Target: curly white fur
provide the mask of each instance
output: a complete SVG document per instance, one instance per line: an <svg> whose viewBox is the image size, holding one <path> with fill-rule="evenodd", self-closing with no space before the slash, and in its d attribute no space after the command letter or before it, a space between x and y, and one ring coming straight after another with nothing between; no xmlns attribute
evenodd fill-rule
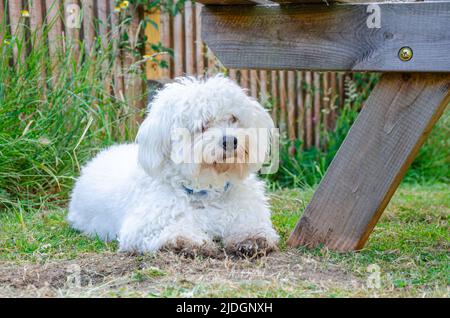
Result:
<svg viewBox="0 0 450 318"><path fill-rule="evenodd" d="M152 103L147 117L139 129L137 143L113 146L101 152L84 167L71 195L68 220L72 226L86 234L106 240L118 239L121 251L152 252L171 244L176 244L180 240L187 241L194 246L214 246L213 239L221 238L225 245L239 244L250 238L264 239L271 247L276 245L278 236L272 227L264 183L253 174L260 169L262 163L235 164L218 169L214 164L194 163L175 163L174 157L184 145L181 141L171 139L171 131L177 127L185 127L196 137L195 142L201 142L198 136L207 134L210 128L273 128L273 121L260 104L247 96L237 84L222 76L217 76L204 81L188 78L179 79L174 83L168 84L157 95ZM195 195L196 189L206 189L207 195Z"/></svg>

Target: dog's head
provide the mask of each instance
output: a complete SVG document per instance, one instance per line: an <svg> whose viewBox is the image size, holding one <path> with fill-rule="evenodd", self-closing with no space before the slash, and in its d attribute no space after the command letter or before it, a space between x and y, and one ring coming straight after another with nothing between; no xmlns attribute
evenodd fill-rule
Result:
<svg viewBox="0 0 450 318"><path fill-rule="evenodd" d="M270 145L270 134L274 125L272 119L263 107L256 101L248 97L238 85L229 79L220 75L206 80L197 80L193 78L183 78L165 86L155 97L153 101L149 106L150 110L147 117L139 129L137 140L139 147L139 163L147 173L154 176L165 170L166 165L190 179L224 176L228 178L245 178L249 173L258 171L263 164Z"/></svg>

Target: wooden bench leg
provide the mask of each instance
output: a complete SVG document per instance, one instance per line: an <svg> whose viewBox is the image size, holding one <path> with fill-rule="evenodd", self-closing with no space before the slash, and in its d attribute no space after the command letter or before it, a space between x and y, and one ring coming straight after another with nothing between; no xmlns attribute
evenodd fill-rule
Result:
<svg viewBox="0 0 450 318"><path fill-rule="evenodd" d="M383 75L362 110L347 136L292 234L288 242L289 246L303 245L313 247L322 244L331 249L342 251L357 250L362 248L382 213L430 131L450 101L450 74L410 74L388 73Z"/></svg>

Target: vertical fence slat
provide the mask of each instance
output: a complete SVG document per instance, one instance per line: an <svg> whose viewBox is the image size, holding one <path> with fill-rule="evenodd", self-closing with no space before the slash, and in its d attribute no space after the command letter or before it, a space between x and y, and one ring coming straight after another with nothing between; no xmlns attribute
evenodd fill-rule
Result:
<svg viewBox="0 0 450 318"><path fill-rule="evenodd" d="M21 18L21 14L22 6L21 1L8 1L8 7L10 22L10 33L14 36L15 40L11 42L13 46L13 53L14 63L23 62L25 57L26 51L26 47L22 45L24 39L24 35L23 18Z"/></svg>
<svg viewBox="0 0 450 318"><path fill-rule="evenodd" d="M65 0L64 4L65 18L65 29L68 47L71 53L71 56L78 64L80 52L79 44L80 38L80 34L78 26L76 25L77 21L70 21L70 19L78 19L79 12L73 12L74 8L73 5L79 5L77 0Z"/></svg>
<svg viewBox="0 0 450 318"><path fill-rule="evenodd" d="M194 29L194 12L191 0L185 3L185 32L184 30L185 36L185 45L186 49L185 56L186 73L189 75L194 75L196 70L195 63L195 41L194 34L195 36Z"/></svg>
<svg viewBox="0 0 450 318"><path fill-rule="evenodd" d="M313 128L312 121L312 74L309 70L305 74L306 89L305 102L305 110L306 108L305 115L306 133L305 144L306 148L310 148L312 144L312 133L313 135L312 126Z"/></svg>
<svg viewBox="0 0 450 318"><path fill-rule="evenodd" d="M30 29L32 33L34 33L35 36L33 40L33 46L41 44L42 39L43 11L42 0L33 0L29 2L30 20ZM0 0L1 4L2 0Z"/></svg>
<svg viewBox="0 0 450 318"><path fill-rule="evenodd" d="M256 70L250 70L250 88L251 96L256 99L258 94L257 90L258 90L257 84L258 80L258 74Z"/></svg>
<svg viewBox="0 0 450 318"><path fill-rule="evenodd" d="M331 79L330 80L330 112L329 121L328 119L329 124L328 129L333 129L334 127L336 116L336 104L338 100L337 87L337 76L338 76L336 72L332 72L330 75Z"/></svg>
<svg viewBox="0 0 450 318"><path fill-rule="evenodd" d="M161 18L161 31L160 29L161 35L161 42L162 46L166 48L170 48L172 47L171 40L171 22L170 15L168 12L164 11L160 13L161 15L160 20ZM170 57L168 53L167 53L162 56L162 60L166 61L167 67L168 68L163 68L162 71L162 79L167 81L170 77L171 73L171 61Z"/></svg>
<svg viewBox="0 0 450 318"><path fill-rule="evenodd" d="M323 109L322 108L323 118L323 129L327 129L329 127L330 109L330 91L331 91L329 83L330 73L329 74L328 72L323 74L323 97L322 101L323 101L322 105Z"/></svg>
<svg viewBox="0 0 450 318"><path fill-rule="evenodd" d="M207 72L208 76L211 76L216 73L216 60L214 55L208 46L207 48L206 56L207 60Z"/></svg>
<svg viewBox="0 0 450 318"><path fill-rule="evenodd" d="M102 52L106 52L108 49L109 43L107 35L108 33L108 9L107 0L97 0L97 14L98 18L99 32L98 37L100 37L101 44L102 48ZM110 92L111 88L111 79L109 67L109 62L105 54L103 56L104 59L101 66L102 72L102 76L104 83L104 87L106 92ZM132 39L135 34L130 34Z"/></svg>
<svg viewBox="0 0 450 318"><path fill-rule="evenodd" d="M107 1L105 0L97 0L97 14L98 20L99 32L98 36L100 37L102 46L102 50L106 50L106 49L108 45L108 39L105 35L107 34L108 30L108 20L107 5Z"/></svg>
<svg viewBox="0 0 450 318"><path fill-rule="evenodd" d="M182 76L184 73L184 47L183 24L183 15L180 11L174 18L174 41L173 45L174 53L174 77Z"/></svg>
<svg viewBox="0 0 450 318"><path fill-rule="evenodd" d="M339 99L339 106L341 109L344 105L345 93L345 78L344 73L339 73L338 77L338 81Z"/></svg>
<svg viewBox="0 0 450 318"><path fill-rule="evenodd" d="M62 47L62 23L60 15L60 2L52 0L46 0L46 22L49 27L48 34L49 56L51 62L51 68L52 80L54 84L57 82L59 72L55 66L58 56L58 52Z"/></svg>
<svg viewBox="0 0 450 318"><path fill-rule="evenodd" d="M119 46L120 36L120 12L115 12L115 1L109 1L111 16L111 28L112 54L114 63L113 68L113 74L114 80L113 89L115 97L122 99L124 95L124 83L122 67L122 62L121 51Z"/></svg>
<svg viewBox="0 0 450 318"><path fill-rule="evenodd" d="M236 69L229 69L229 76L232 80L237 81L237 73Z"/></svg>
<svg viewBox="0 0 450 318"><path fill-rule="evenodd" d="M259 76L260 74L260 82L259 80L260 86L260 90L259 99L262 105L265 105L267 102L268 97L267 90L267 84L268 86L267 79L267 71L263 70L261 70Z"/></svg>
<svg viewBox="0 0 450 318"><path fill-rule="evenodd" d="M44 41L43 36L43 31L44 15L43 17L44 8L42 0L33 0L29 1L30 21L30 30L33 36L32 43L32 48L37 48L43 45ZM41 74L39 79L41 88L45 91L46 87L46 79L45 62L44 57L39 61L41 70L40 71ZM4 1L0 0L0 3Z"/></svg>
<svg viewBox="0 0 450 318"><path fill-rule="evenodd" d="M321 116L321 96L320 87L321 89L320 82L321 76L319 72L314 72L314 78L313 76L314 86L314 122L313 120L314 126L314 143L317 148L320 148L320 144Z"/></svg>
<svg viewBox="0 0 450 318"><path fill-rule="evenodd" d="M195 23L196 37L195 41L196 49L196 59L197 75L203 76L205 72L204 53L204 45L201 36L201 15L202 5L196 2L195 7Z"/></svg>
<svg viewBox="0 0 450 318"><path fill-rule="evenodd" d="M81 0L82 8L82 15L83 33L84 37L83 39L86 53L91 54L93 49L95 34L95 29L94 22L95 16L94 9L94 5L93 1L89 0Z"/></svg>
<svg viewBox="0 0 450 318"><path fill-rule="evenodd" d="M125 95L130 106L131 106L131 110L134 115L130 117L129 124L133 131L141 117L141 113L139 110L145 108L145 100L143 97L143 84L141 79L142 65L138 63L141 58L137 58L135 55L138 51L137 45L141 34L139 11L139 8L132 4L130 4L127 11L130 16L131 20L127 30L129 38L129 47L125 54L124 59L125 85Z"/></svg>
<svg viewBox="0 0 450 318"><path fill-rule="evenodd" d="M305 113L304 104L304 96L303 91L304 93L303 84L303 72L299 71L297 73L296 91L297 89L297 105L296 103L297 109L297 138L302 141L301 142L301 148L304 148L304 137L305 135L304 131L305 127L304 122Z"/></svg>
<svg viewBox="0 0 450 318"><path fill-rule="evenodd" d="M271 91L272 111L272 118L276 126L279 127L278 122L278 86L277 71L272 70L274 71L271 71Z"/></svg>
<svg viewBox="0 0 450 318"><path fill-rule="evenodd" d="M5 11L4 0L0 0L0 43L3 43L4 39L4 35L6 26L6 16Z"/></svg>
<svg viewBox="0 0 450 318"><path fill-rule="evenodd" d="M286 72L284 71L279 71L279 92L280 106L279 123L279 127L283 132L286 128L286 122L287 108L286 104L287 100L286 81Z"/></svg>
<svg viewBox="0 0 450 318"><path fill-rule="evenodd" d="M247 89L249 88L249 70L245 69L242 69L240 72L240 84L242 88Z"/></svg>
<svg viewBox="0 0 450 318"><path fill-rule="evenodd" d="M47 25L51 26L48 31L48 43L50 55L50 59L56 60L58 52L61 48L62 40L62 25L60 13L60 2L52 0L45 0L47 12L46 19ZM52 66L53 76L57 77L57 70L53 70Z"/></svg>
<svg viewBox="0 0 450 318"><path fill-rule="evenodd" d="M146 41L145 46L145 54L150 56L157 53L152 49L150 44L155 44L161 41L161 32L160 34L161 27L161 23L160 19L161 15L158 10L154 10L147 16L153 23L151 24L147 24L145 30ZM149 59L145 62L147 79L153 80L157 80L161 78L161 69L159 66L160 56L155 56L157 57Z"/></svg>
<svg viewBox="0 0 450 318"><path fill-rule="evenodd" d="M290 140L294 141L296 138L295 114L296 95L295 76L295 72L293 71L288 71L287 74L288 99L287 110L288 108L288 136Z"/></svg>

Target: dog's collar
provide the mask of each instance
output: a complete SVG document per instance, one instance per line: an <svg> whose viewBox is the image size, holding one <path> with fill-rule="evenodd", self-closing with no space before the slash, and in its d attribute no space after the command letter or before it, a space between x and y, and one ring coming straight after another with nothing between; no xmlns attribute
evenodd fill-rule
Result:
<svg viewBox="0 0 450 318"><path fill-rule="evenodd" d="M211 185L209 189L207 189L195 190L186 186L182 183L181 185L186 194L200 198L205 198L211 193L219 194L218 193L218 192L225 193L229 190L231 186L231 182L226 182L222 190L213 189Z"/></svg>

